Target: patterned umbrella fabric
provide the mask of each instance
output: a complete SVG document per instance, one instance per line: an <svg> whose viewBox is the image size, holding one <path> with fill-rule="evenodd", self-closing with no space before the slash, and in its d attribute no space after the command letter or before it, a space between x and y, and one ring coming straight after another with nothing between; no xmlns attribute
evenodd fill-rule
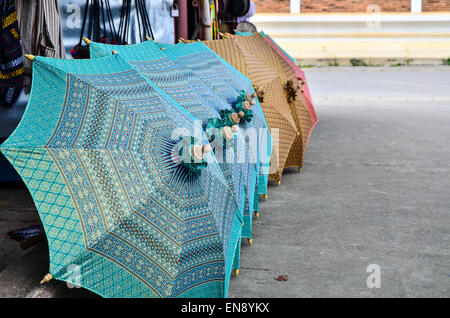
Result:
<svg viewBox="0 0 450 318"><path fill-rule="evenodd" d="M112 50L116 51L127 60L138 70L188 110L196 117L205 122L212 116L220 117L222 112L232 108L240 96L239 92L251 93L253 89L247 84L241 84L240 90L232 89L225 100L220 96L188 67L174 59L172 47L164 44L164 51L151 40L137 45L121 46L115 46L98 43L90 43L92 56L101 56ZM235 187L245 189L244 223L243 232L244 237L251 239L251 232L252 212L258 210L258 200L254 190L257 174L259 170L259 151L253 147L257 142L253 143L250 137L248 142L245 139L247 132L254 132L257 139L270 136L259 105L253 100L254 105L249 113L251 117L247 121L245 117L239 123L240 129L237 134L238 144L244 145L246 149L234 149L237 155L234 162L228 159L221 165L226 169L230 169L230 165L242 171L242 188L237 182ZM227 85L223 90L229 89Z"/></svg>
<svg viewBox="0 0 450 318"><path fill-rule="evenodd" d="M181 69L191 71L199 78L219 96L226 101L232 100L235 95L244 87L246 91L250 91L256 93L249 79L241 73L206 46L200 42L196 42L191 45L184 45L184 43L179 43L176 45L167 45L158 43L157 46L162 49L166 56L178 64ZM261 168L260 171L260 176L258 180L259 194L267 194L267 177L269 169L269 160L271 153L271 136L263 134L257 142L262 145L258 149ZM257 125L259 130L268 132L268 127L266 122L258 100L254 111L255 120L254 125Z"/></svg>
<svg viewBox="0 0 450 318"><path fill-rule="evenodd" d="M230 65L221 59L201 42L186 45L182 43L170 46L166 45L162 47L163 51L169 59L175 62L185 72L191 72L220 97L225 101L229 101L244 88L246 92L251 92L256 95L250 81L243 74L238 72ZM258 190L255 194L253 209L259 215L258 199L256 195L261 194L267 195L267 186L269 162L271 151L271 137L261 108L257 99L251 123L255 129L253 134L249 133L249 143L253 145L258 145L258 158L260 158L261 168L260 176L257 183ZM251 239L252 208L251 204L244 212L245 225L243 229L243 236Z"/></svg>
<svg viewBox="0 0 450 318"><path fill-rule="evenodd" d="M273 38L261 31L259 34L264 37L267 42L285 61L292 69L295 72L296 76L300 83L301 87L301 94L302 94L310 115L313 124L311 129L309 135L311 135L312 131L317 123L318 119L314 108L312 99L305 73L296 63L295 59L292 57L279 45L276 42ZM239 36L252 36L256 34L254 33L238 32L237 30L236 35ZM231 35L227 35L228 37L232 37Z"/></svg>
<svg viewBox="0 0 450 318"><path fill-rule="evenodd" d="M294 70L270 45L261 34L257 33L251 36L233 36L233 39L241 49L247 50L251 52L266 65L276 71L281 77L290 108L298 127L300 128L302 135L302 157L304 156L306 148L314 123L309 109L303 98L303 96L300 92L302 84L298 79Z"/></svg>
<svg viewBox="0 0 450 318"><path fill-rule="evenodd" d="M221 40L207 41L203 43L230 64L240 72L249 78L257 91L262 108L273 138L278 146L276 151L272 151L270 179L280 182L283 169L290 166L301 167L303 149L302 144L301 131L286 97L282 79L278 73L262 61L253 53L253 49L248 50L244 47L239 46L233 37ZM202 43L193 43L188 45L199 45Z"/></svg>
<svg viewBox="0 0 450 318"><path fill-rule="evenodd" d="M23 49L24 54L30 54L50 57L65 58L65 51L63 43L61 25L61 11L57 0L47 0L43 1L35 0L15 0L17 8L17 14ZM31 88L32 74L32 63L28 60L24 60L24 84L25 92L28 94Z"/></svg>
<svg viewBox="0 0 450 318"><path fill-rule="evenodd" d="M310 114L313 125L310 132L311 133L318 121L318 119L314 108L309 86L307 82L306 76L303 70L298 66L293 58L285 51L269 36L261 32L261 34L269 44L288 64L294 71L301 85L301 92L304 98L307 107Z"/></svg>
<svg viewBox="0 0 450 318"><path fill-rule="evenodd" d="M231 101L225 101L221 99L193 73L179 68L177 64L168 59L161 49L151 41L133 45L121 46L86 41L90 43L91 58L101 57L113 51L118 53L125 59L137 70L161 89L203 123L203 127L207 128L208 123L222 122L221 116L231 116L227 111L231 109L239 95L235 95ZM234 140L226 141L226 145L222 146L223 136L213 136L213 143L216 156L220 158L220 165L230 185L235 191L238 202L242 203L242 212L244 216L244 229L251 228L251 215L254 205L259 202L253 202L257 175L259 171L258 161L252 159L250 144L245 139L244 131L250 128L254 128L254 121L241 121L232 126L238 129ZM238 269L239 255L238 255L233 269ZM208 134L210 129L205 129ZM218 138L220 142L216 142ZM250 215L250 219L246 216Z"/></svg>
<svg viewBox="0 0 450 318"><path fill-rule="evenodd" d="M1 151L19 172L33 197L47 235L50 257L50 272L44 279L54 278L77 284L106 297L225 297L227 293L232 264L242 226L236 199L210 149L206 136L202 133L196 135L195 118L135 70L117 54L100 59L90 60L65 60L35 57L33 63L33 82L30 100L22 120L14 132L1 146ZM187 133L181 134L180 127Z"/></svg>

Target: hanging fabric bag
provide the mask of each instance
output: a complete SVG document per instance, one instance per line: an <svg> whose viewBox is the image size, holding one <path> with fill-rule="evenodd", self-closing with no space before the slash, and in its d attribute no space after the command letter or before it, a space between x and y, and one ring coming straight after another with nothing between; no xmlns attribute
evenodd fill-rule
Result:
<svg viewBox="0 0 450 318"><path fill-rule="evenodd" d="M14 2L13 0L0 0L0 84L0 106L6 108L12 107L18 98L23 86L23 75L24 71L23 64L23 58L16 13Z"/></svg>

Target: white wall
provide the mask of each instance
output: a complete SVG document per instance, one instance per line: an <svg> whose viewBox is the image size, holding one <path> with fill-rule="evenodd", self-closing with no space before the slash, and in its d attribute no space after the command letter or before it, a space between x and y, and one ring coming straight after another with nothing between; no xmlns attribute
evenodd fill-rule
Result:
<svg viewBox="0 0 450 318"><path fill-rule="evenodd" d="M440 14L436 13L426 14L376 14L278 14L274 15L264 14L257 15L251 20L259 29L271 35L291 53L295 58L351 58L355 57L406 58L450 58L450 14Z"/></svg>
<svg viewBox="0 0 450 318"><path fill-rule="evenodd" d="M301 1L299 0L290 0L290 11L292 14L296 14L300 13L301 9Z"/></svg>

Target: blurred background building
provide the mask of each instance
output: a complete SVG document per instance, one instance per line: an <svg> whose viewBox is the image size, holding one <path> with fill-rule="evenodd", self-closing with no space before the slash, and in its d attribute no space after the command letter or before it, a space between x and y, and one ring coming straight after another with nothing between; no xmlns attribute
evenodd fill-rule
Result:
<svg viewBox="0 0 450 318"><path fill-rule="evenodd" d="M441 64L450 57L450 0L319 0L256 0L257 14L252 19L259 29L269 33L295 57L303 64L353 65L355 64L380 65L427 64Z"/></svg>

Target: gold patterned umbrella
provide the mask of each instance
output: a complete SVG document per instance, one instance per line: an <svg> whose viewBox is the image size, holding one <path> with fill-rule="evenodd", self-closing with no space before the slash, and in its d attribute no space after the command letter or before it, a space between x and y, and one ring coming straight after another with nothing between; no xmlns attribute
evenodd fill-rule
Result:
<svg viewBox="0 0 450 318"><path fill-rule="evenodd" d="M247 50L253 53L258 59L271 68L281 77L285 91L286 97L290 106L291 112L293 113L296 123L301 130L302 134L303 148L303 156L313 125L313 121L303 96L300 90L303 84L299 81L293 68L278 53L266 40L261 34L257 33L251 36L233 36L232 38L237 44L241 50Z"/></svg>

